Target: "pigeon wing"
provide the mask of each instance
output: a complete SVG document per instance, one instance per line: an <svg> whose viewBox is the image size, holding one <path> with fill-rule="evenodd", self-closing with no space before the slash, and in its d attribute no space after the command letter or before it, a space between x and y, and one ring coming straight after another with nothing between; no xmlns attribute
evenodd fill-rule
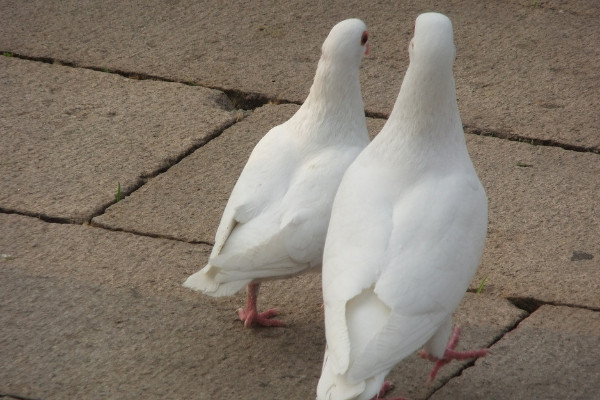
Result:
<svg viewBox="0 0 600 400"><path fill-rule="evenodd" d="M385 254L384 265L373 290L378 299L390 308L389 319L364 347L354 361L349 374L350 380L360 380L389 370L400 361L425 344L457 307L475 272L483 249L487 218L487 200L482 187L477 178L466 174L458 174L439 179L426 180L406 192L394 206L393 219L394 225Z"/></svg>

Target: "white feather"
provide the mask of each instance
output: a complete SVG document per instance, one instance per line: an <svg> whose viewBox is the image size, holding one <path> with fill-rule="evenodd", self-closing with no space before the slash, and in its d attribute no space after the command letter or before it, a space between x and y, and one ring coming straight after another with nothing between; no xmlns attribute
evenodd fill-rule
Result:
<svg viewBox="0 0 600 400"><path fill-rule="evenodd" d="M483 249L487 224L487 198L468 155L457 105L452 70L454 50L451 22L442 14L428 13L417 18L414 37L409 48L411 60L392 114L380 133L347 170L335 199L325 247L323 270L323 285L327 347L323 370L317 392L319 400L370 399L378 392L385 376L393 366L426 344L435 356L442 356L450 333L451 316L464 294L477 268Z"/></svg>
<svg viewBox="0 0 600 400"><path fill-rule="evenodd" d="M270 130L255 147L230 196L215 237L215 244L207 265L185 281L184 286L215 296L232 295L251 282L294 275L307 269L321 267L323 250L333 199L343 174L348 166L369 142L359 81L359 66L367 45L361 41L366 28L362 20L350 19L341 22L334 27L323 45L322 54L309 95L304 103L290 120Z"/></svg>

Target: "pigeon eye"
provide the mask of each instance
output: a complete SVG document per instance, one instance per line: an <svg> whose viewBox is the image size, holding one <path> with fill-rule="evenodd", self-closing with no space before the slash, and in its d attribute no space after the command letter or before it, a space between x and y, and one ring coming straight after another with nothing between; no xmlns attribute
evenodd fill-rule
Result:
<svg viewBox="0 0 600 400"><path fill-rule="evenodd" d="M364 31L361 38L361 45L365 45L368 40L368 32L366 31Z"/></svg>

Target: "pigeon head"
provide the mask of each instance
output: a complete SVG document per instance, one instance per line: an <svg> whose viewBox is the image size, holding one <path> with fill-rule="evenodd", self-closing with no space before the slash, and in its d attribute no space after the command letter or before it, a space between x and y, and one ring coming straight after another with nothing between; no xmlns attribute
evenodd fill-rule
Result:
<svg viewBox="0 0 600 400"><path fill-rule="evenodd" d="M452 24L449 18L442 14L430 12L422 14L417 17L414 28L414 35L409 45L409 54L411 63L442 67L452 67L455 59L455 48L453 38L453 33Z"/></svg>
<svg viewBox="0 0 600 400"><path fill-rule="evenodd" d="M347 19L336 24L331 30L322 47L322 58L331 62L352 63L352 65L359 65L364 54L369 54L369 36L364 22L359 19Z"/></svg>

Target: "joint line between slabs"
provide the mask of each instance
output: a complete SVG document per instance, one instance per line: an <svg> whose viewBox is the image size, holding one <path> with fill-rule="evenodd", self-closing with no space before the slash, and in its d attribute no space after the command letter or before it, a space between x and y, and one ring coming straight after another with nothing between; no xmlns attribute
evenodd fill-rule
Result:
<svg viewBox="0 0 600 400"><path fill-rule="evenodd" d="M274 99L260 93L247 92L237 89L227 89L222 87L196 83L191 81L182 81L144 73L131 72L120 70L111 70L105 67L79 65L73 62L65 61L50 57L40 57L30 56L4 51L0 51L3 56L51 64L115 74L129 79L140 80L152 80L171 83L177 83L192 86L196 86L224 92L236 109L240 110L253 110L266 104L294 104L299 105L303 103L284 99ZM581 146L558 142L550 139L542 139L530 138L523 136L466 125L462 126L466 133L482 136L488 136L510 141L524 142L539 146L550 147L556 147L571 151L600 154L599 148ZM365 110L365 115L370 118L379 119L387 119L390 115L382 112Z"/></svg>
<svg viewBox="0 0 600 400"><path fill-rule="evenodd" d="M180 80L163 77L146 73L126 71L117 69L112 70L106 67L101 67L77 64L78 63L58 59L50 57L34 56L29 56L17 53L9 52L0 50L0 54L6 57L13 57L19 59L50 64L54 64L66 67L84 69L118 75L125 78L135 80L150 80L171 83L176 83L194 87L199 87L221 91L227 96L235 108L239 110L253 110L267 104L294 104L301 105L301 103L284 99L271 98L265 94L254 92L245 92L241 90L232 88L228 88L189 81Z"/></svg>

